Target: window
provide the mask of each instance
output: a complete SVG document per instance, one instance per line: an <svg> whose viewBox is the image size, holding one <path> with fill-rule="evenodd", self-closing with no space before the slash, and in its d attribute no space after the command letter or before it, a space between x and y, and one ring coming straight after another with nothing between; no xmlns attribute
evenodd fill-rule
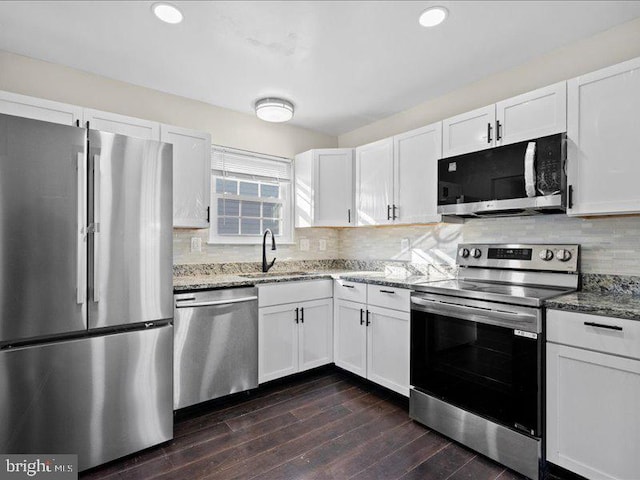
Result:
<svg viewBox="0 0 640 480"><path fill-rule="evenodd" d="M212 155L212 195L211 210L212 214L209 239L210 243L256 244L262 242L262 234L268 227L280 242L288 243L292 241L291 160L221 147L214 147Z"/></svg>

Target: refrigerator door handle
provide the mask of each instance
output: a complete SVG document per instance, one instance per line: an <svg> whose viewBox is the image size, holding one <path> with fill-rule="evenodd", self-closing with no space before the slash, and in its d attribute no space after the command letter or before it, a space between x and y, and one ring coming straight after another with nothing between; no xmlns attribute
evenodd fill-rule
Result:
<svg viewBox="0 0 640 480"><path fill-rule="evenodd" d="M85 166L86 158L84 152L78 152L76 169L77 173L77 264L76 280L77 304L84 304L86 300L86 292L87 288L86 281L87 256L86 239L87 238L86 219L87 181Z"/></svg>
<svg viewBox="0 0 640 480"><path fill-rule="evenodd" d="M97 303L100 299L99 282L99 267L100 245L100 208L101 182L100 159L100 155L94 155L94 200L93 198L94 212L92 229L93 237L93 277L92 281L93 295L93 301Z"/></svg>

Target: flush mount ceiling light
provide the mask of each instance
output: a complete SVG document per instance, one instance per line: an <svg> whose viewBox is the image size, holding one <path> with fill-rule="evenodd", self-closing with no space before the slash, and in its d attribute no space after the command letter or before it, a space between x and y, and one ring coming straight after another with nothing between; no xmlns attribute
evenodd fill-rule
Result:
<svg viewBox="0 0 640 480"><path fill-rule="evenodd" d="M155 3L152 7L154 14L161 20L167 23L171 24L175 24L179 23L183 20L183 16L179 9L173 5L166 3Z"/></svg>
<svg viewBox="0 0 640 480"><path fill-rule="evenodd" d="M420 25L424 27L432 27L436 26L440 24L446 19L448 15L448 11L445 7L439 6L434 6L427 9L420 15L419 20Z"/></svg>
<svg viewBox="0 0 640 480"><path fill-rule="evenodd" d="M288 121L293 117L294 111L294 107L292 103L286 100L278 98L264 98L259 100L255 104L255 110L257 117L265 121L279 123Z"/></svg>

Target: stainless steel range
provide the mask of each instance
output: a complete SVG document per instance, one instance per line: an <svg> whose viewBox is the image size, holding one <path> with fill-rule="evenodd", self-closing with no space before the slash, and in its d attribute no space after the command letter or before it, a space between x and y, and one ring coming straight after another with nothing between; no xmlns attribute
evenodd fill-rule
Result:
<svg viewBox="0 0 640 480"><path fill-rule="evenodd" d="M544 300L578 289L579 245L465 244L458 247L457 263L460 267L457 279L420 284L411 298L411 372L410 415L414 419L530 478L538 479L542 457L542 392L544 313Z"/></svg>

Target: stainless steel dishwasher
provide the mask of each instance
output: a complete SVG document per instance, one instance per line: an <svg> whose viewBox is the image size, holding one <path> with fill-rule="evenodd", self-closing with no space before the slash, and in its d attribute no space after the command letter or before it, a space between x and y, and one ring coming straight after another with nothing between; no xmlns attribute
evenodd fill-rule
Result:
<svg viewBox="0 0 640 480"><path fill-rule="evenodd" d="M245 287L197 292L175 294L174 339L174 410L233 393L244 391L258 386L258 304L257 289L253 287Z"/></svg>

